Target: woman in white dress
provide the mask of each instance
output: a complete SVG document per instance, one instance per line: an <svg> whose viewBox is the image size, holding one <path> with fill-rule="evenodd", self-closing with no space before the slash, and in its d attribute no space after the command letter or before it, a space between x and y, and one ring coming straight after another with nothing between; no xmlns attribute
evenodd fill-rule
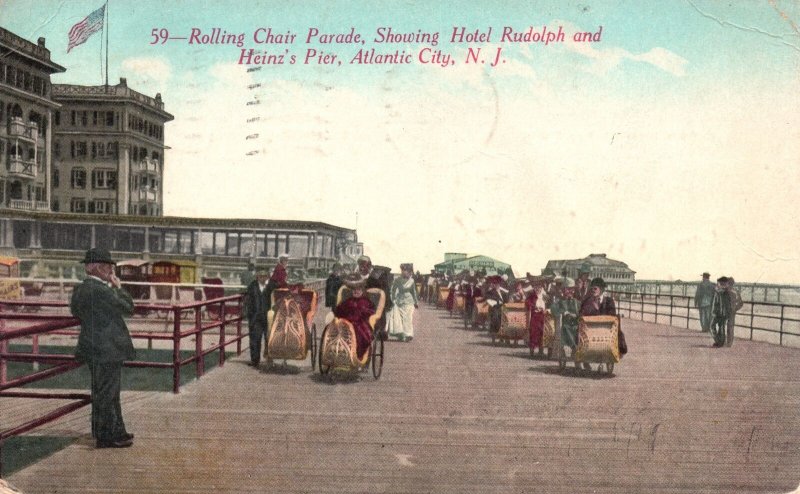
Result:
<svg viewBox="0 0 800 494"><path fill-rule="evenodd" d="M418 296L415 282L413 276L413 264L400 264L401 276L394 280L391 290L391 297L394 305L391 311L391 330L392 336L396 336L398 340L407 342L412 340L414 335L413 320L413 312L418 306Z"/></svg>

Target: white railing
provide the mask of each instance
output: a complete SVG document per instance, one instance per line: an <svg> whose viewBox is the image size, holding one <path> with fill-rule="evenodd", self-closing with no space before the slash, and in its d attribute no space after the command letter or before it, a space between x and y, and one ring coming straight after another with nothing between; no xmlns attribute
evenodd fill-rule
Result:
<svg viewBox="0 0 800 494"><path fill-rule="evenodd" d="M134 163L133 169L135 173L152 173L157 174L158 172L159 163L158 160L150 159L145 159Z"/></svg>
<svg viewBox="0 0 800 494"><path fill-rule="evenodd" d="M141 201L156 201L156 192L148 189L140 189L138 192L138 200Z"/></svg>
<svg viewBox="0 0 800 494"><path fill-rule="evenodd" d="M10 156L7 167L10 174L19 176L22 178L36 178L37 174L37 169L33 161L27 161L15 156Z"/></svg>
<svg viewBox="0 0 800 494"><path fill-rule="evenodd" d="M22 137L31 140L35 140L38 136L38 125L34 122L30 122L26 125L23 120L18 117L15 117L11 119L9 127L9 135L15 137Z"/></svg>

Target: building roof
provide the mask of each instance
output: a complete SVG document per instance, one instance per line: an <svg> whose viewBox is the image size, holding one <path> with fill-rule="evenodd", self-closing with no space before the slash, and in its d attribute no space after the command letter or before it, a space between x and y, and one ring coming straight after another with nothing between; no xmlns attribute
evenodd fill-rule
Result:
<svg viewBox="0 0 800 494"><path fill-rule="evenodd" d="M138 92L128 87L126 78L120 78L119 84L115 85L86 86L82 85L52 84L52 96L54 100L61 102L65 100L82 101L99 101L112 102L127 101L138 105L157 114L166 121L174 120L174 116L164 110L164 104L159 93L153 98Z"/></svg>
<svg viewBox="0 0 800 494"><path fill-rule="evenodd" d="M462 265L480 267L483 265L491 264L496 267L498 266L506 268L510 267L510 264L506 263L484 255L475 255L470 257L451 259L434 265L434 268L438 270L445 270L453 267L456 265Z"/></svg>
<svg viewBox="0 0 800 494"><path fill-rule="evenodd" d="M50 60L50 52L45 46L45 38L41 37L38 39L38 43L31 42L1 27L0 28L0 47L7 49L28 60L34 64L40 66L50 73L56 73L65 72L67 69L55 63Z"/></svg>
<svg viewBox="0 0 800 494"><path fill-rule="evenodd" d="M165 228L174 227L204 227L225 230L248 229L271 229L284 230L290 233L294 231L327 229L333 231L343 233L351 233L355 237L355 230L319 222L296 220L253 219L200 218L169 216L149 216L50 212L38 212L9 209L3 209L2 213L4 217L20 220L45 221L64 223L84 223L107 224L118 226L145 226Z"/></svg>
<svg viewBox="0 0 800 494"><path fill-rule="evenodd" d="M548 261L545 270L553 271L562 269L570 265L580 265L587 264L592 266L605 267L611 267L622 268L635 273L635 271L630 270L627 264L621 261L608 258L605 253L595 253L581 259L563 260L552 260Z"/></svg>

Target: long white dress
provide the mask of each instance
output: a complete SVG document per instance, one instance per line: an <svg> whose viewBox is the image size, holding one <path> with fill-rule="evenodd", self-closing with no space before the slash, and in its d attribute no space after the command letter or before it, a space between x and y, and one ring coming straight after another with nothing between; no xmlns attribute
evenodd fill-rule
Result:
<svg viewBox="0 0 800 494"><path fill-rule="evenodd" d="M413 319L413 314L415 306L418 302L418 296L415 283L413 277L407 279L402 277L399 277L394 280L391 291L392 300L394 305L391 311L390 333L404 339L414 336Z"/></svg>

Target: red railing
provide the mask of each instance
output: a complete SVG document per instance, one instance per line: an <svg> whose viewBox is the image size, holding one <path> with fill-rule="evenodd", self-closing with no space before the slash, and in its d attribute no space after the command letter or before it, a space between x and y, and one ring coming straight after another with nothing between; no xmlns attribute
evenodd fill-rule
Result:
<svg viewBox="0 0 800 494"><path fill-rule="evenodd" d="M70 316L11 312L2 309L16 307L37 310L45 307L60 308L69 306L66 302L0 301L0 397L9 398L61 399L75 401L18 426L0 432L0 449L5 439L24 433L61 417L91 403L91 396L87 394L70 393L66 394L6 391L61 374L82 366L72 354L43 354L39 352L39 336L62 335L78 336L80 323L76 318ZM173 393L179 393L182 366L195 363L195 372L198 379L205 373L204 357L215 351L219 351L219 365L223 366L225 362L225 348L235 343L237 355L242 351L242 339L247 335L242 333L242 318L241 313L242 295L234 295L206 301L172 306L141 304L137 308L152 310L168 310L172 312L173 322L172 332L130 331L132 339L146 339L151 347L153 340L172 340L172 362L128 361L123 365L132 367L173 368ZM35 365L32 373L8 379L8 361L31 362ZM10 352L9 341L27 337L32 337L31 352ZM180 356L182 339L195 336L194 354L186 358ZM204 332L219 328L219 340L205 349L203 340ZM189 311L193 312L191 328L183 328L182 316ZM6 329L6 321L21 321L34 323L11 329ZM217 320L205 321L202 317L204 313L216 315ZM228 336L226 329L235 324L236 333ZM46 369L38 370L38 363L54 364ZM0 462L0 476L3 466Z"/></svg>

